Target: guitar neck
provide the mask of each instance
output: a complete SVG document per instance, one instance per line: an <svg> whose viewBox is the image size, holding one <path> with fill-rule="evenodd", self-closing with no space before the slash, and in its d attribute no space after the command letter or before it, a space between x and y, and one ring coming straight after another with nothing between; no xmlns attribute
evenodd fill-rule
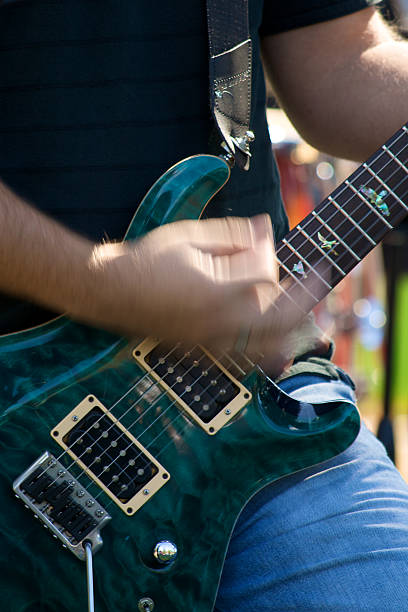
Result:
<svg viewBox="0 0 408 612"><path fill-rule="evenodd" d="M280 271L280 279L284 288L283 303L289 301L307 313L323 298L382 240L386 234L398 225L408 213L408 124L406 124L336 189L277 245L277 254Z"/></svg>

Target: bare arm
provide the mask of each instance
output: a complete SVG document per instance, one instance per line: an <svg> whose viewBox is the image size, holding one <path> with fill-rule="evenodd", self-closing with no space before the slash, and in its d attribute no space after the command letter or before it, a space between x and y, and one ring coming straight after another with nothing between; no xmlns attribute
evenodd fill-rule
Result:
<svg viewBox="0 0 408 612"><path fill-rule="evenodd" d="M3 184L0 183L0 289L9 294L28 299L58 311L75 310L75 303L86 301L86 287L92 283L87 263L92 255L93 243L75 234L33 208L19 198Z"/></svg>
<svg viewBox="0 0 408 612"><path fill-rule="evenodd" d="M31 300L60 312L66 312L76 319L128 335L141 336L154 335L169 341L197 342L229 348L233 346L241 330L252 328L251 351L262 351L264 345L277 346L275 320L265 314L276 293L276 271L271 224L268 216L259 216L252 219L235 218L177 222L158 228L137 242L95 244L72 232L22 201L0 183L0 290ZM287 329L292 324L287 317Z"/></svg>
<svg viewBox="0 0 408 612"><path fill-rule="evenodd" d="M265 38L263 45L265 65L278 99L294 124L305 139L317 148L341 157L359 160L364 160L408 120L408 43L398 39L394 33L383 21L375 9L368 8L335 20Z"/></svg>

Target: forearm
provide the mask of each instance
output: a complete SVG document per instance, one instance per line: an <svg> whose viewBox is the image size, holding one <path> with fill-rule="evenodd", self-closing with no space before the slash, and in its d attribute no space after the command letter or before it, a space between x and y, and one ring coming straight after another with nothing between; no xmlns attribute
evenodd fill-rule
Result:
<svg viewBox="0 0 408 612"><path fill-rule="evenodd" d="M30 300L59 312L71 311L75 312L79 310L79 304L86 304L92 280L92 274L89 266L93 245L90 241L70 231L24 202L3 184L0 183L0 291Z"/></svg>
<svg viewBox="0 0 408 612"><path fill-rule="evenodd" d="M72 232L26 204L0 183L0 291L29 299L83 322L133 337L155 336L172 343L180 341L193 345L198 343L210 346L233 347L240 329L249 327L254 332L248 346L255 353L265 353L267 347L280 345L277 338L294 326L301 312L285 313L285 325L277 315L272 305L278 292L276 282L277 272L270 218L263 214L253 219L235 218L179 221L156 228L139 240L121 243L94 244Z"/></svg>
<svg viewBox="0 0 408 612"><path fill-rule="evenodd" d="M408 120L408 106L406 102L408 89L408 43L397 39L396 35L382 22L380 16L370 11L363 11L354 17L355 31L349 26L350 18L344 18L289 33L266 41L269 53L269 69L278 98L297 128L306 140L319 149L338 156L363 161ZM288 54L292 65L287 65L284 71L275 70L284 53ZM296 44L305 50L301 59L301 65L296 68L295 63L300 61L298 54L292 51Z"/></svg>

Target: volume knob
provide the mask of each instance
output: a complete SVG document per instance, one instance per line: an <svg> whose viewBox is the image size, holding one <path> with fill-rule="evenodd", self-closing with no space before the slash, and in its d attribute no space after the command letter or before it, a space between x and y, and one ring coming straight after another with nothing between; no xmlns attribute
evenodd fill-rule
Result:
<svg viewBox="0 0 408 612"><path fill-rule="evenodd" d="M153 555L158 562L159 563L164 565L172 562L176 559L177 555L177 546L172 542L167 540L163 540L156 544L153 551Z"/></svg>

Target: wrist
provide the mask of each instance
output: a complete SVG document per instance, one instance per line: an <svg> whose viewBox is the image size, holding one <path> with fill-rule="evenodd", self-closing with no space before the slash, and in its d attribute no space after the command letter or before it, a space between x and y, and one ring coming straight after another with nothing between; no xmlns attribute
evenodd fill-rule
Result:
<svg viewBox="0 0 408 612"><path fill-rule="evenodd" d="M136 309L139 310L140 300L136 299L137 289L139 282L138 267L135 262L138 258L136 248L128 243L105 243L91 245L84 268L82 289L75 297L68 312L70 316L91 324L124 334L129 333L130 321L134 319ZM144 317L138 317L140 321Z"/></svg>

